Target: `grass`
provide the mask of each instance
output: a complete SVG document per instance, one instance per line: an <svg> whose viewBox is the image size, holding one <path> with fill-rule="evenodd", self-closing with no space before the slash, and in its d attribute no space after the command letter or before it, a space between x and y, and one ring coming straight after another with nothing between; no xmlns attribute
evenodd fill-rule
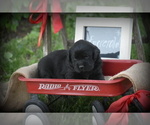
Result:
<svg viewBox="0 0 150 125"><path fill-rule="evenodd" d="M42 53L42 49L36 47L36 43L38 35L38 31L36 29L39 27L34 27L33 30L24 37L22 38L17 38L3 44L2 45L0 48L1 65L0 69L3 73L0 78L2 80L0 81L9 79L10 75L17 69L23 66L29 65L35 63L41 58L43 54Z"/></svg>
<svg viewBox="0 0 150 125"><path fill-rule="evenodd" d="M104 97L90 96L62 96L60 99L55 102L51 104L52 103L48 103L48 106L51 111L58 112L84 112L82 113L87 112L85 113L90 112L88 113L92 112L92 102L96 100L98 100L102 103L103 103ZM108 107L111 103L120 98L120 96L116 96L115 98L107 98L108 101L109 99L109 101L105 103L106 107ZM51 100L53 97L53 99L57 97L53 95L53 96L50 97Z"/></svg>
<svg viewBox="0 0 150 125"><path fill-rule="evenodd" d="M16 70L21 67L24 66L30 65L34 63L36 63L43 57L43 53L42 44L41 47L37 47L37 40L39 33L39 25L36 26L33 26L33 27L30 33L28 33L25 37L21 38L17 38L13 39L12 40L5 43L0 46L0 81L4 81L9 79L11 74ZM60 35L58 34L54 34L52 38L52 51L60 49L63 49L63 45L61 41Z"/></svg>
<svg viewBox="0 0 150 125"><path fill-rule="evenodd" d="M101 97L97 97L85 96L87 97L83 96L62 96L60 99L55 102L51 104L49 104L49 109L52 111L57 112L61 112L59 111L64 112L92 112L91 109L91 105L92 101L96 100L100 100L103 98ZM55 98L54 95L53 98Z"/></svg>

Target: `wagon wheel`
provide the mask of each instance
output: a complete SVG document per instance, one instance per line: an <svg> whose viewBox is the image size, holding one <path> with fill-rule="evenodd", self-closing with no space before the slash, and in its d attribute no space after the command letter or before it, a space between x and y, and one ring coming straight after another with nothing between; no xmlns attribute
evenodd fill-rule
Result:
<svg viewBox="0 0 150 125"><path fill-rule="evenodd" d="M92 111L96 113L103 112L105 112L105 110L101 102L97 100L96 100L92 102Z"/></svg>
<svg viewBox="0 0 150 125"><path fill-rule="evenodd" d="M28 113L23 121L23 125L48 125L49 123L48 116L47 118L46 114L42 113L29 113L29 115Z"/></svg>
<svg viewBox="0 0 150 125"><path fill-rule="evenodd" d="M49 112L49 110L46 104L39 100L35 100L31 99L32 100L28 100L25 105L24 110L24 112Z"/></svg>
<svg viewBox="0 0 150 125"><path fill-rule="evenodd" d="M26 112L33 112L31 113L38 112L49 112L49 110L46 104L38 99L38 96L36 94L32 94L34 95L31 95L31 99L27 101L24 107L23 111Z"/></svg>
<svg viewBox="0 0 150 125"><path fill-rule="evenodd" d="M93 125L105 124L105 120L103 114L103 112L105 112L104 108L101 102L97 100L96 100L92 102L92 108L93 114L92 119Z"/></svg>

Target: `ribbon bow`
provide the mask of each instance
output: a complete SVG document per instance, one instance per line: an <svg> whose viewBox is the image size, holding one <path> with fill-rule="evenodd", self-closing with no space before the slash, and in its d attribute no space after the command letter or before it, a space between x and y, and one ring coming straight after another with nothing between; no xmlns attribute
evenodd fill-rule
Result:
<svg viewBox="0 0 150 125"><path fill-rule="evenodd" d="M138 101L142 104L143 108L147 111L150 111L150 91L144 90L140 90L135 93L134 94L125 96L116 101L112 103L106 112L128 112L128 108L129 104L133 101L134 98L138 99Z"/></svg>
<svg viewBox="0 0 150 125"><path fill-rule="evenodd" d="M48 1L46 0L41 0L35 9L31 9L33 8L33 3L37 0L34 0L30 3L29 8L30 12L36 13L40 13L38 17L34 20L33 17L34 14L31 14L29 18L30 23L35 24L42 23L40 30L39 39L38 37L38 42L37 46L39 47L41 44L41 40L45 30L47 22L48 12L47 14L47 9ZM55 33L59 32L63 27L61 19L59 13L56 14L54 13L52 15L52 20L54 32ZM55 11L60 12L61 12L61 10L59 0L53 0L52 3L52 12L57 12Z"/></svg>
<svg viewBox="0 0 150 125"><path fill-rule="evenodd" d="M63 26L59 12L60 13L62 10L61 9L59 0L53 0L52 3L52 14L53 12L52 17L52 22L54 33L56 33L60 31L63 27Z"/></svg>
<svg viewBox="0 0 150 125"><path fill-rule="evenodd" d="M146 111L150 111L150 91L144 90L140 90L135 93L134 94L125 96L116 101L112 103L106 112L128 112L128 107L129 105L133 100L135 98L141 103L143 107ZM115 124L123 125L127 125L128 123L128 113L113 113L108 120L105 125L117 125ZM145 116L144 114L143 117Z"/></svg>

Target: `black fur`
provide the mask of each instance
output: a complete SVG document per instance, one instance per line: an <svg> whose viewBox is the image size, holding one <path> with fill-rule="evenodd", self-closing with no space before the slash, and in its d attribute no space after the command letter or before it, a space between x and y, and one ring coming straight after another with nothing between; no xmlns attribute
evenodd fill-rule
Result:
<svg viewBox="0 0 150 125"><path fill-rule="evenodd" d="M100 50L95 46L89 42L88 41L80 40L79 40L68 50L59 50L52 52L46 56L41 59L38 64L38 74L40 78L49 78L68 79L90 79L103 80L104 78L103 76L101 67L102 61L100 57Z"/></svg>

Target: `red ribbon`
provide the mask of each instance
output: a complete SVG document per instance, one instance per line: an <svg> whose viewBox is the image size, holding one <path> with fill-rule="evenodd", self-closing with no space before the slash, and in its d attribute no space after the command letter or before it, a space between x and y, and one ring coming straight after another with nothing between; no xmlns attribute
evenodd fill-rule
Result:
<svg viewBox="0 0 150 125"><path fill-rule="evenodd" d="M33 14L30 15L29 19L30 23L35 24L42 23L40 30L39 39L38 37L38 42L37 46L39 47L41 44L41 40L45 30L47 22L47 18L48 14L46 13L47 9L47 0L41 0L38 5L35 9L31 9L33 8L33 3L37 0L34 0L30 3L29 8L30 12L36 13L40 13L39 15L34 21L33 16ZM40 12L45 12L43 13Z"/></svg>
<svg viewBox="0 0 150 125"><path fill-rule="evenodd" d="M63 26L59 12L60 13L62 10L61 9L59 0L53 0L52 3L52 13L53 11L52 18L52 22L54 33L56 33L60 31L63 27Z"/></svg>
<svg viewBox="0 0 150 125"><path fill-rule="evenodd" d="M128 120L129 122L128 117L129 113L112 113L109 118L105 124L106 125L128 125Z"/></svg>
<svg viewBox="0 0 150 125"><path fill-rule="evenodd" d="M144 90L140 90L135 93L134 94L125 96L118 100L112 103L106 112L128 112L128 108L129 104L133 101L134 98L138 99L138 101L142 104L143 108L147 111L150 111L150 91ZM127 125L128 123L128 113L113 113L108 120L105 125L118 125L116 124L123 125ZM144 118L144 115L143 116Z"/></svg>
<svg viewBox="0 0 150 125"><path fill-rule="evenodd" d="M134 98L138 99L138 101L142 104L143 108L147 111L150 111L150 91L144 90L140 90L135 93L134 94L125 96L116 101L112 103L106 112L128 112L128 105L132 102Z"/></svg>
<svg viewBox="0 0 150 125"><path fill-rule="evenodd" d="M33 18L33 14L30 15L29 19L30 23L35 24L42 23L40 30L39 39L38 37L38 42L37 46L39 47L41 44L41 40L45 30L47 22L47 15L49 14L45 13L42 13L44 14L40 14L34 21Z"/></svg>
<svg viewBox="0 0 150 125"><path fill-rule="evenodd" d="M38 17L34 20L33 18L33 14L30 15L29 19L30 23L35 24L42 23L40 30L39 39L38 37L38 42L37 46L39 47L41 44L41 40L45 30L47 22L47 19L48 15L46 11L47 11L47 7L48 1L46 0L41 0L35 9L31 9L33 8L33 3L37 0L34 0L30 3L29 8L30 12L36 13L40 13ZM52 16L52 20L54 32L55 33L59 32L63 27L61 19L59 13L53 13ZM61 9L59 0L53 0L52 5L52 12L61 12Z"/></svg>
<svg viewBox="0 0 150 125"><path fill-rule="evenodd" d="M47 0L40 0L40 1L36 8L35 9L31 9L33 8L33 3L34 3L38 0L32 0L32 1L29 6L29 11L34 13L38 13L39 11L39 13L44 12L44 14L47 10Z"/></svg>

